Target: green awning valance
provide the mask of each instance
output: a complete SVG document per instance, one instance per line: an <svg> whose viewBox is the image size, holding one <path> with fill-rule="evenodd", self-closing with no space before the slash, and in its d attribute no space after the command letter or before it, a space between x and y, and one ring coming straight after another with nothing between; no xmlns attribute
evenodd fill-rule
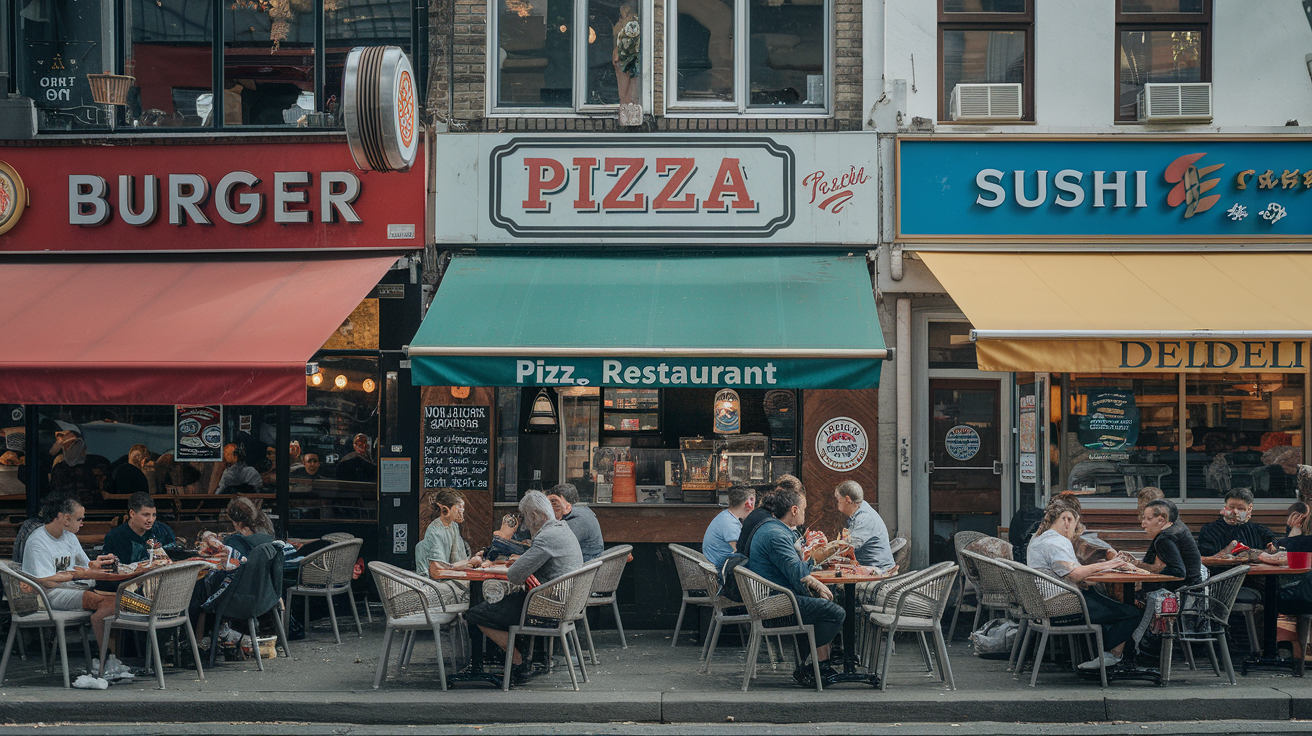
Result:
<svg viewBox="0 0 1312 736"><path fill-rule="evenodd" d="M887 357L864 255L589 254L532 252L454 256L410 350L414 382L418 385L484 385L699 386L862 389L877 387L881 360Z"/></svg>

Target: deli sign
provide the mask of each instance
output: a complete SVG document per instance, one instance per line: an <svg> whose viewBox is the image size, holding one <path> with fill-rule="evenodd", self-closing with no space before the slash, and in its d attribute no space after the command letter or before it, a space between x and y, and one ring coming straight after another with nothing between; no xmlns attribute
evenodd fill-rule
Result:
<svg viewBox="0 0 1312 736"><path fill-rule="evenodd" d="M680 135L443 135L438 137L437 239L441 242L538 242L559 239L575 242L712 242L865 243L876 237L875 139L859 134L781 134L773 136L700 133Z"/></svg>

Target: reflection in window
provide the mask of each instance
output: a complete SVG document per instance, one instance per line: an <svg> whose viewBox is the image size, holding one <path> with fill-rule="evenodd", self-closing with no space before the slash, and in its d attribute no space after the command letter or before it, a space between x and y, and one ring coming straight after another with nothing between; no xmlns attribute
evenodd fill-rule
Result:
<svg viewBox="0 0 1312 736"><path fill-rule="evenodd" d="M976 357L976 344L970 340L971 324L964 322L930 322L928 328L928 368L949 368L974 369L978 367Z"/></svg>
<svg viewBox="0 0 1312 736"><path fill-rule="evenodd" d="M1070 377L1065 399L1063 487L1077 492L1122 498L1133 497L1145 486L1158 486L1169 499L1180 497L1178 430L1179 381L1176 374L1078 374Z"/></svg>
<svg viewBox="0 0 1312 736"><path fill-rule="evenodd" d="M497 22L497 61L499 73L498 101L500 105L523 107L573 107L573 44L574 0L499 0Z"/></svg>
<svg viewBox="0 0 1312 736"><path fill-rule="evenodd" d="M825 103L825 19L826 5L802 0L752 0L750 7L749 82L751 90L750 101L752 105L768 105L822 107Z"/></svg>
<svg viewBox="0 0 1312 736"><path fill-rule="evenodd" d="M1121 12L1125 14L1155 14L1160 13L1199 14L1204 12L1203 0L1121 0Z"/></svg>
<svg viewBox="0 0 1312 736"><path fill-rule="evenodd" d="M1292 498L1297 495L1296 482L1297 467L1302 461L1302 433L1304 421L1304 376L1300 374L1203 374L1186 377L1186 429L1188 486L1190 497L1220 498L1233 488L1248 487L1259 498Z"/></svg>
<svg viewBox="0 0 1312 736"><path fill-rule="evenodd" d="M1194 30L1122 30L1120 34L1119 117L1132 118L1137 115L1138 96L1146 83L1182 83L1206 81L1202 64L1203 31Z"/></svg>
<svg viewBox="0 0 1312 736"><path fill-rule="evenodd" d="M0 500L25 503L26 485L26 441L25 408L19 405L0 404ZM17 510L18 503L5 503L3 508Z"/></svg>
<svg viewBox="0 0 1312 736"><path fill-rule="evenodd" d="M317 359L319 372L307 378L307 404L303 407L291 407L291 438L301 454L292 460L289 482L289 521L294 524L320 521L374 523L377 518L379 376L377 358L324 356Z"/></svg>
<svg viewBox="0 0 1312 736"><path fill-rule="evenodd" d="M948 13L1025 13L1025 0L943 0L943 12Z"/></svg>
<svg viewBox="0 0 1312 736"><path fill-rule="evenodd" d="M981 83L1025 83L1026 32L1017 30L944 30L942 52L944 109L949 111L952 92L958 84Z"/></svg>
<svg viewBox="0 0 1312 736"><path fill-rule="evenodd" d="M677 37L677 99L681 102L734 102L734 25L735 11L734 0L678 0Z"/></svg>
<svg viewBox="0 0 1312 736"><path fill-rule="evenodd" d="M638 0L588 0L587 77L587 88L585 104L606 105L625 103L641 103L641 43L643 27Z"/></svg>
<svg viewBox="0 0 1312 736"><path fill-rule="evenodd" d="M113 13L111 0L18 0L18 26L17 71L19 88L34 100L40 116L40 129L53 131L107 127L109 122L104 108L95 104L86 75L103 72L111 62L107 55L113 47L113 26L105 23L105 9ZM5 12L9 12L9 3L4 3Z"/></svg>
<svg viewBox="0 0 1312 736"><path fill-rule="evenodd" d="M401 47L409 56L413 66L415 61L411 40L412 34L411 3L401 0L336 0L336 3L325 3L324 26L326 44L325 57L325 77L321 84L325 101L324 110L332 114L333 124L340 124L340 100L336 99L341 93L346 55L355 46L370 46L389 45Z"/></svg>
<svg viewBox="0 0 1312 736"><path fill-rule="evenodd" d="M593 470L590 465L599 441L599 417L600 389L589 387L572 387L557 390L559 397L563 449L562 482L573 483L584 498L589 500L593 498Z"/></svg>
<svg viewBox="0 0 1312 736"><path fill-rule="evenodd" d="M196 127L212 125L213 101L212 86L213 3L208 0L182 0L166 3L157 3L150 0L132 0L127 5L128 44L125 50L125 73L136 78L135 87L129 93L126 115L130 123L147 127Z"/></svg>
<svg viewBox="0 0 1312 736"><path fill-rule="evenodd" d="M299 4L284 2L264 3L257 1L235 2L224 13L224 67L223 90L224 125L295 125L314 110L315 39L315 15L313 10L298 11Z"/></svg>

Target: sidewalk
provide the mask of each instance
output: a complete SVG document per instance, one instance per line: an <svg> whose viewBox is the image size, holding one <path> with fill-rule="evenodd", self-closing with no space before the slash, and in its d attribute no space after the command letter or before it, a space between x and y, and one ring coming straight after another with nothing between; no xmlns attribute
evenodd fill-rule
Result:
<svg viewBox="0 0 1312 736"><path fill-rule="evenodd" d="M371 689L384 629L377 617L359 639L350 623L342 626L343 644L334 644L329 628L317 621L304 641L293 642L294 658L268 660L265 673L257 672L254 661L217 664L202 684L191 670L177 670L166 664L167 691L157 691L153 677L101 691L65 690L57 675L45 675L35 651L24 661L13 655L7 680L0 690L0 722L267 722L346 723L366 725L588 722L747 723L853 722L857 723L1189 721L1238 719L1276 721L1312 718L1312 689L1301 679L1270 671L1242 677L1234 688L1213 675L1202 659L1193 673L1177 661L1174 682L1163 688L1144 682L1118 682L1104 691L1096 683L1080 680L1066 667L1046 666L1035 689L1005 671L1005 661L977 659L960 640L949 648L958 690L952 693L926 672L912 640L900 642L886 693L861 685L841 685L820 693L793 685L790 665L760 666L760 675L747 694L740 692L745 655L732 637L720 644L712 675L697 674L699 647L688 633L671 649L668 632L628 632L629 650L620 649L615 631L594 631L602 664L588 669L592 680L574 693L564 666L507 693L483 684L461 683L445 694L438 688L431 638L421 639L412 665L399 674L394 663L381 690ZM79 653L70 660L75 673L82 667Z"/></svg>

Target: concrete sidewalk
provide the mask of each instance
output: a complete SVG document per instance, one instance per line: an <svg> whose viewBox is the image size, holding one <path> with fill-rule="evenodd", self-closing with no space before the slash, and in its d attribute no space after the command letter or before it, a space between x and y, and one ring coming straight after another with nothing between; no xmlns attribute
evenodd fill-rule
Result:
<svg viewBox="0 0 1312 736"><path fill-rule="evenodd" d="M748 694L740 692L745 655L733 638L721 642L712 675L697 674L699 647L689 633L672 649L668 632L629 632L629 649L621 649L614 631L594 631L602 664L588 669L592 680L575 693L564 666L506 694L485 684L462 683L445 694L439 690L431 637L420 641L412 666L401 672L393 665L381 690L371 689L381 647L382 623L366 624L363 639L344 624L342 645L335 644L327 627L316 621L306 640L292 643L295 657L267 661L265 673L257 671L253 662L218 663L202 684L193 671L166 666L167 691L157 691L153 677L100 692L62 689L58 675L45 674L34 651L26 662L14 655L6 683L0 689L0 721L8 723L64 722L157 723L305 722L372 725L518 723L945 723L976 722L1077 723L1224 720L1281 721L1312 718L1312 690L1303 679L1269 671L1244 677L1233 687L1207 669L1190 671L1177 661L1174 682L1163 688L1144 682L1118 682L1105 690L1074 675L1068 666L1046 666L1035 689L1005 671L1005 661L977 659L961 641L949 648L958 690L949 691L926 671L914 643L903 641L893 662L887 693L862 685L840 685L820 693L793 685L790 665L762 666ZM71 663L76 673L82 660L75 654Z"/></svg>

